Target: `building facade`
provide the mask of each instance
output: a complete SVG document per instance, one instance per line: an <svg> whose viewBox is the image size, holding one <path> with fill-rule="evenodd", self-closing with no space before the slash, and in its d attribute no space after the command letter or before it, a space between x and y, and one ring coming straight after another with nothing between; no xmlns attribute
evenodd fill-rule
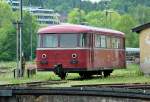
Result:
<svg viewBox="0 0 150 102"><path fill-rule="evenodd" d="M139 43L140 47L140 64L141 70L145 73L143 74L150 75L150 22L139 26L132 29L133 32L135 32L139 33L140 45Z"/></svg>
<svg viewBox="0 0 150 102"><path fill-rule="evenodd" d="M24 7L23 5L23 10L28 11L34 16L36 17L37 21L40 25L49 25L60 24L60 18L59 20L60 16L57 12L56 14L53 9L46 9L39 7L30 7L32 6L28 7ZM14 11L17 10L19 10L20 6L19 8L20 4L19 0L8 0L7 3L9 3Z"/></svg>

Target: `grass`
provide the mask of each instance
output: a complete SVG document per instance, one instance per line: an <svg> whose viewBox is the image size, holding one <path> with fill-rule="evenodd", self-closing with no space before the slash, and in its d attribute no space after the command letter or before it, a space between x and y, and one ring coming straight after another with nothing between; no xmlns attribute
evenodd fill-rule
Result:
<svg viewBox="0 0 150 102"><path fill-rule="evenodd" d="M67 83L63 84L55 85L49 85L47 86L54 87L71 87L69 86L74 85L91 84L106 84L123 83L150 83L150 77L146 76L143 75L140 70L138 65L132 64L131 65L127 65L129 66L125 69L120 69L114 70L110 77L104 78L100 76L95 76L90 79L87 79L81 80L79 75L75 73L69 73L67 77ZM13 74L14 73L10 73L0 74L0 84L8 84L21 83L37 81L54 80L60 80L60 78L56 76L53 72L36 72L38 73L34 76L28 79L26 75L24 78L20 78L14 79ZM8 67L9 65L13 66L12 63L8 63ZM5 65L7 65L6 63Z"/></svg>

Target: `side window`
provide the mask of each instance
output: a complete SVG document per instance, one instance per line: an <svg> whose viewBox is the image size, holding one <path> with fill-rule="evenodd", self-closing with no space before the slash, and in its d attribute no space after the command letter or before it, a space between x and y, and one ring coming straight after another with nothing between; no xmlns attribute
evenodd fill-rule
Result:
<svg viewBox="0 0 150 102"><path fill-rule="evenodd" d="M108 36L106 37L107 47L108 48L112 48L111 38L112 37Z"/></svg>
<svg viewBox="0 0 150 102"><path fill-rule="evenodd" d="M120 38L117 38L117 48L121 48L121 42Z"/></svg>
<svg viewBox="0 0 150 102"><path fill-rule="evenodd" d="M102 35L96 35L95 38L95 46L98 48L106 48L107 45L105 44L107 43L106 40L106 36Z"/></svg>
<svg viewBox="0 0 150 102"><path fill-rule="evenodd" d="M112 48L116 48L116 38L113 37L112 40Z"/></svg>
<svg viewBox="0 0 150 102"><path fill-rule="evenodd" d="M87 47L88 45L88 38L89 38L87 34L81 34L80 37L80 42L79 40L80 47Z"/></svg>
<svg viewBox="0 0 150 102"><path fill-rule="evenodd" d="M96 35L95 38L95 47L100 47L101 45L101 36L100 35Z"/></svg>
<svg viewBox="0 0 150 102"><path fill-rule="evenodd" d="M116 37L112 38L112 48L120 48L121 46L120 47L121 43L119 38L114 38Z"/></svg>
<svg viewBox="0 0 150 102"><path fill-rule="evenodd" d="M106 48L106 36L102 35L101 36L101 48Z"/></svg>

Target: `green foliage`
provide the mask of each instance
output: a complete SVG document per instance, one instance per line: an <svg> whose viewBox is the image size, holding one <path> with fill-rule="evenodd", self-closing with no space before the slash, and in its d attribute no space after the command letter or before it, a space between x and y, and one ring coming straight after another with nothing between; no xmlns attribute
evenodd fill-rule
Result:
<svg viewBox="0 0 150 102"><path fill-rule="evenodd" d="M14 41L15 35L15 31L12 23L15 18L11 9L9 5L3 2L0 2L0 59L7 60L13 59L15 55L14 46L11 46L14 44L15 40Z"/></svg>
<svg viewBox="0 0 150 102"><path fill-rule="evenodd" d="M30 37L31 39L31 33L32 35L33 40L32 38L33 49L32 47L33 51L35 51L37 43L36 45L37 40L36 42L37 38L37 30L38 28L35 17L31 16L29 12L24 12L23 19L23 48L25 55L25 56L28 61L30 57L30 53L31 49L30 51L31 47L30 42L31 42ZM33 55L36 53L32 53Z"/></svg>
<svg viewBox="0 0 150 102"><path fill-rule="evenodd" d="M116 30L117 29L125 33L126 35L126 46L129 47L138 47L138 35L132 32L131 29L137 25L137 21L131 17L132 16L125 14L127 15L123 15L116 26Z"/></svg>
<svg viewBox="0 0 150 102"><path fill-rule="evenodd" d="M85 22L84 21L85 12L84 11L77 8L73 9L68 15L68 19L69 17L68 21L69 23L73 23L80 24L81 22Z"/></svg>
<svg viewBox="0 0 150 102"><path fill-rule="evenodd" d="M3 2L0 2L0 60L15 60L16 56L16 30L15 26L17 26L12 23L17 21L19 17L17 16L19 15L18 12L13 12L9 5ZM33 50L35 50L36 44L36 37L37 25L34 17L33 17L28 13L24 13L24 15L23 20L24 18L23 25L23 39L24 51L27 57L28 58L29 58L30 44L30 34L32 33L33 35ZM32 31L31 30L32 27Z"/></svg>
<svg viewBox="0 0 150 102"><path fill-rule="evenodd" d="M129 47L138 47L138 35L135 33L131 32L131 29L137 25L138 23L138 21L130 15L128 14L126 14L122 15L117 12L112 10L107 10L109 11L92 11L88 13L87 14L83 13L81 17L82 17L81 22L88 22L89 25L98 27L102 27L111 28L124 32L126 35L126 46ZM80 17L79 14L78 9L76 9L72 10L69 14L68 20L70 23L74 23L78 24L80 23L79 21ZM85 11L81 11L83 12Z"/></svg>
<svg viewBox="0 0 150 102"><path fill-rule="evenodd" d="M134 18L135 18L136 21L139 21L140 24L142 24L146 23L150 21L150 7L142 6L143 5L139 5L136 7L131 7L129 11L129 14Z"/></svg>

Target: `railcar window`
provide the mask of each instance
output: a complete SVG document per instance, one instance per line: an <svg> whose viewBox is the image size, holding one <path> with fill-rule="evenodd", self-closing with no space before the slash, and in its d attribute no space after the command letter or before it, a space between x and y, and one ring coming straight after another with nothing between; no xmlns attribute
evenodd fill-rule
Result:
<svg viewBox="0 0 150 102"><path fill-rule="evenodd" d="M38 39L37 47L41 47L41 35L38 35L37 41Z"/></svg>
<svg viewBox="0 0 150 102"><path fill-rule="evenodd" d="M80 47L85 47L86 45L86 35L82 34L80 36Z"/></svg>
<svg viewBox="0 0 150 102"><path fill-rule="evenodd" d="M101 36L100 35L96 35L95 44L96 47L100 47L101 45Z"/></svg>
<svg viewBox="0 0 150 102"><path fill-rule="evenodd" d="M102 48L106 48L106 36L102 35L101 36L101 46Z"/></svg>
<svg viewBox="0 0 150 102"><path fill-rule="evenodd" d="M53 34L54 35L49 35L47 34L43 36L43 47L57 47L58 45L58 39L57 35Z"/></svg>
<svg viewBox="0 0 150 102"><path fill-rule="evenodd" d="M112 47L115 48L120 48L121 46L120 47L121 42L120 44L120 39L118 38L112 38Z"/></svg>
<svg viewBox="0 0 150 102"><path fill-rule="evenodd" d="M117 48L121 48L121 42L120 38L117 38Z"/></svg>
<svg viewBox="0 0 150 102"><path fill-rule="evenodd" d="M106 37L107 44L107 48L111 48L112 47L111 44L112 46L111 41L111 37L109 36Z"/></svg>
<svg viewBox="0 0 150 102"><path fill-rule="evenodd" d="M77 34L64 34L60 35L60 47L68 48L71 47L72 48L77 47Z"/></svg>

